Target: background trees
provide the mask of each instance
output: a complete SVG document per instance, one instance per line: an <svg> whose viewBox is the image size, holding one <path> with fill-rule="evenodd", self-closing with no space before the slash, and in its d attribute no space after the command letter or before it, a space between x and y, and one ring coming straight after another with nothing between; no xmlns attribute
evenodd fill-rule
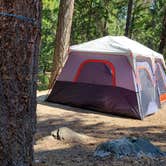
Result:
<svg viewBox="0 0 166 166"><path fill-rule="evenodd" d="M72 26L71 39L70 45L80 43L100 37L107 35L123 35L125 34L127 19L127 14L129 3L131 3L131 0L110 0L112 1L104 0L75 0L74 14ZM129 5L132 7L130 20L129 31L129 37L140 42L153 49L158 51L160 47L160 52L163 52L163 54L166 54L165 48L164 35L164 16L166 0L132 0L132 5ZM52 59L54 50L54 36L56 29L58 10L59 1L51 0L43 0L43 27L42 48L40 62L40 89L47 88L48 83L48 79L50 70L53 63Z"/></svg>
<svg viewBox="0 0 166 166"><path fill-rule="evenodd" d="M38 59L40 36L41 2L40 0L32 1L26 1L14 0L10 1L2 0L0 2L0 166L32 166L33 160L33 135L35 131L36 121L36 88Z"/></svg>
<svg viewBox="0 0 166 166"><path fill-rule="evenodd" d="M54 41L55 41L56 29L58 14L59 5L59 1L53 0L42 0L43 5L42 14L42 38L40 55L39 62L39 72L38 76L39 76L38 88L39 90L46 89L48 88L49 78L48 74L47 73L51 71L52 66L53 62L53 57L55 44Z"/></svg>

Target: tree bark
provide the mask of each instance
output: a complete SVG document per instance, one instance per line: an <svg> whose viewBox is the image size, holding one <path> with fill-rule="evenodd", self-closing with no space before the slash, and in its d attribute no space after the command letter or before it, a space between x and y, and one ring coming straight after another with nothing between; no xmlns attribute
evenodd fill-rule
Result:
<svg viewBox="0 0 166 166"><path fill-rule="evenodd" d="M166 45L166 6L164 9L164 16L163 20L162 29L160 40L159 49L159 51L162 55L164 53L164 49Z"/></svg>
<svg viewBox="0 0 166 166"><path fill-rule="evenodd" d="M88 23L86 29L86 40L89 41L92 39L91 34L91 26L92 22L93 10L94 10L93 7L93 1L88 1L86 5L87 6L89 7L85 9L88 9L87 16L88 14L87 20L88 18Z"/></svg>
<svg viewBox="0 0 166 166"><path fill-rule="evenodd" d="M74 9L74 0L61 0L60 2L58 18L58 22L56 35L55 44L56 45L55 48L53 60L53 66L50 79L49 88L53 88L52 87L56 79L65 63L68 56L68 50L69 46L71 29L73 13Z"/></svg>
<svg viewBox="0 0 166 166"><path fill-rule="evenodd" d="M131 27L131 21L132 19L131 18L132 14L133 0L128 0L128 8L127 12L126 25L125 32L125 36L130 37L131 35L130 33L131 29L130 31Z"/></svg>
<svg viewBox="0 0 166 166"><path fill-rule="evenodd" d="M36 125L36 89L37 73L38 59L40 38L41 16L41 1L39 0L31 1L33 0L24 0L26 1L14 0L10 1L4 0L0 0L0 166L32 166L33 162L33 136L35 131Z"/></svg>

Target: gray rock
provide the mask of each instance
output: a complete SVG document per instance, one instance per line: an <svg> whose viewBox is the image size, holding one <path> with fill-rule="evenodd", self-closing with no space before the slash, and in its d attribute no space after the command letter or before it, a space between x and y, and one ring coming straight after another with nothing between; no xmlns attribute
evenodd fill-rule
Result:
<svg viewBox="0 0 166 166"><path fill-rule="evenodd" d="M152 144L151 144L149 140L141 138L129 137L125 137L123 138L111 141L106 142L99 145L97 147L94 153L94 157L98 157L102 158L109 157L114 157L118 159L124 157L130 156L131 157L139 157L143 156L150 157L159 157L166 156L166 153L163 152L158 148Z"/></svg>

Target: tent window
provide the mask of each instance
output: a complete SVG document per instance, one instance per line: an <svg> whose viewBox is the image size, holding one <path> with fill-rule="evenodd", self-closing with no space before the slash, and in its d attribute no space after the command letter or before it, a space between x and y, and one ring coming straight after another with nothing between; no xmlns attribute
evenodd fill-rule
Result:
<svg viewBox="0 0 166 166"><path fill-rule="evenodd" d="M155 95L154 97L155 92L154 89L155 91L153 84L152 78L151 78L150 74L146 68L142 68L138 69L139 76L141 89L141 98L143 111L145 114L148 109L148 106L150 102L155 100Z"/></svg>
<svg viewBox="0 0 166 166"><path fill-rule="evenodd" d="M86 61L81 64L77 72L75 77L74 82L78 82L94 84L105 85L115 85L115 69L112 63L108 61L104 60L95 60L91 59Z"/></svg>
<svg viewBox="0 0 166 166"><path fill-rule="evenodd" d="M159 63L157 63L156 68L156 76L157 82L159 89L160 94L166 93L166 76L164 71L162 67Z"/></svg>

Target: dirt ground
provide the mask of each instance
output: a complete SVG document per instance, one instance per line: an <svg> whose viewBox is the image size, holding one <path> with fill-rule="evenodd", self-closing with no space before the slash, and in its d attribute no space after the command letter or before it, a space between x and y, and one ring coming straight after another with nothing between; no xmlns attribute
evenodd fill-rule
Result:
<svg viewBox="0 0 166 166"><path fill-rule="evenodd" d="M120 160L116 160L112 158L102 159L104 160L93 158L93 153L97 145L105 141L111 140L119 138L126 136L131 136L147 138L155 145L159 147L161 150L166 151L166 107L159 111L157 113L146 118L143 121L115 116L108 114L101 113L83 109L66 106L58 104L47 103L43 101L45 97L46 91L38 93L37 120L37 132L35 136L35 154L36 166L102 166L112 166L110 165L118 166L139 165L166 166L166 158L154 159L142 157L141 159L129 158L125 158ZM77 132L85 134L93 138L95 140L88 141L84 144L76 143L69 143L61 141L55 139L51 136L51 132L60 127L68 127Z"/></svg>

